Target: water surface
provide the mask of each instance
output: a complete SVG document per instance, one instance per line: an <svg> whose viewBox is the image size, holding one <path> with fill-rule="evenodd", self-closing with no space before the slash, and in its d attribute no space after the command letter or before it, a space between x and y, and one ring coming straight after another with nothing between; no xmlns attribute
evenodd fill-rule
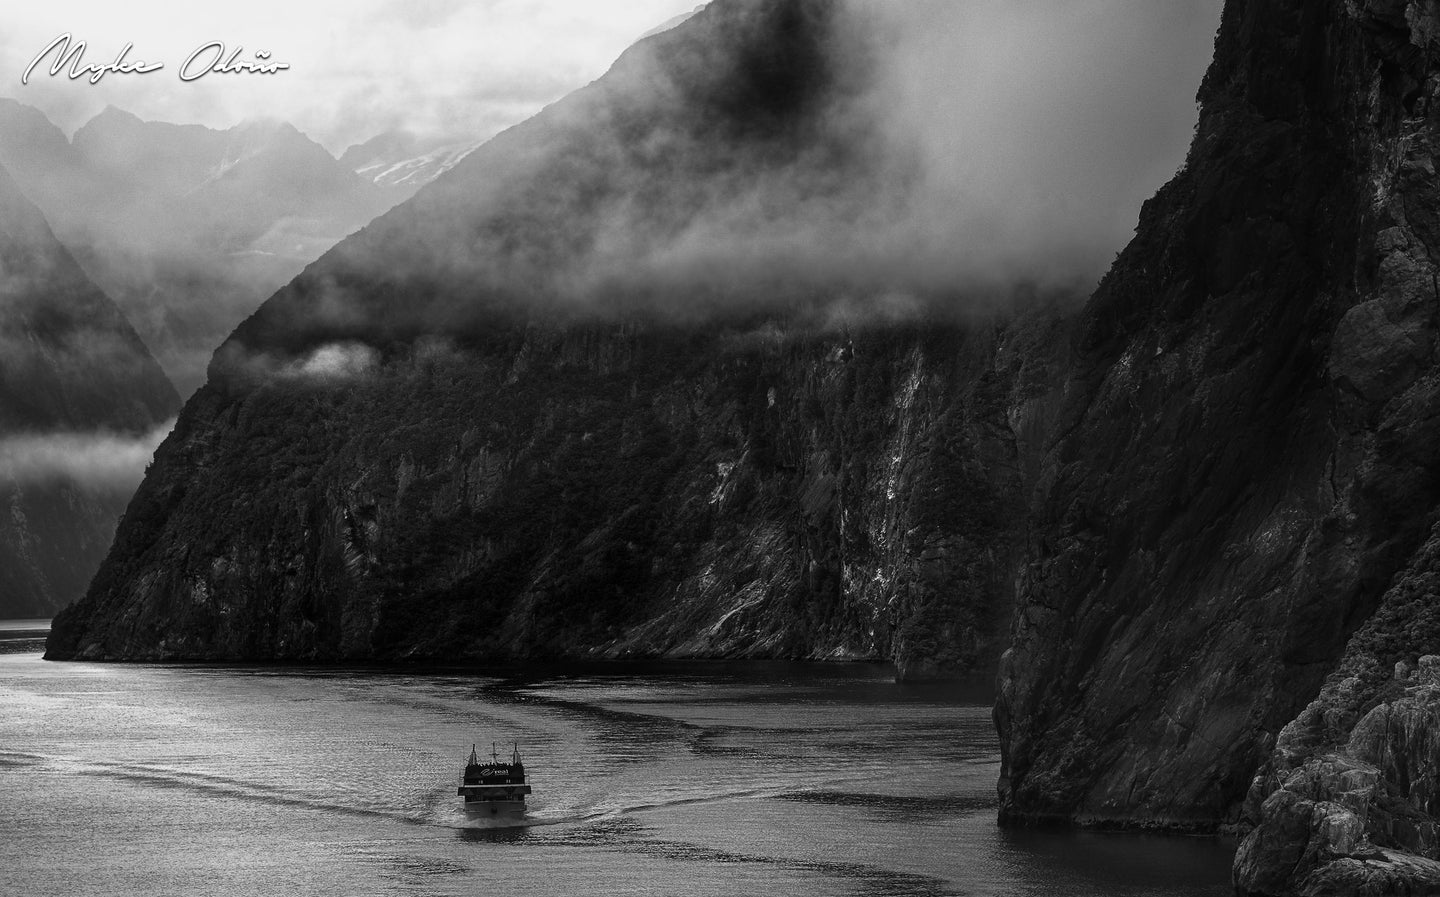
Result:
<svg viewBox="0 0 1440 897"><path fill-rule="evenodd" d="M896 685L887 667L768 664L645 665L490 672L119 666L43 662L33 639L21 638L0 663L0 895L111 895L197 894L402 895L1058 895L1227 895L1231 845L1216 840L1063 833L1005 833L993 824L998 748L990 720L989 695L974 687ZM519 740L535 790L526 827L488 830L466 820L456 804L455 781L472 742Z"/></svg>

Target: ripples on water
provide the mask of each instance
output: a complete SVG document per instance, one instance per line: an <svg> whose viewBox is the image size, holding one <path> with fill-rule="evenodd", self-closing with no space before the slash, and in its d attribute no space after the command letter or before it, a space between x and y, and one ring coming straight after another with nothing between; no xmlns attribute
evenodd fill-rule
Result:
<svg viewBox="0 0 1440 897"><path fill-rule="evenodd" d="M1228 895L1229 844L1207 840L1000 831L993 823L998 754L986 693L970 687L895 685L884 667L769 664L658 664L482 673L192 667L175 668L44 663L35 638L0 628L0 895L286 894L305 895L1045 895ZM535 790L526 827L472 828L457 806L454 786L470 743L519 740Z"/></svg>

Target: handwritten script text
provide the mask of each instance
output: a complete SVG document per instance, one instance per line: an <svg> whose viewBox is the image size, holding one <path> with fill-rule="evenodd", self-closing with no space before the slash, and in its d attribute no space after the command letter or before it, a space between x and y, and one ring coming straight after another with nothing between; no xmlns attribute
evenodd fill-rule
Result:
<svg viewBox="0 0 1440 897"><path fill-rule="evenodd" d="M53 59L48 72L52 77L61 74L69 66L67 77L71 80L85 78L91 84L98 84L105 75L149 74L164 69L164 63L129 58L134 48L133 42L127 42L112 61L107 63L88 63L83 59L88 42L74 39L70 32L58 36L36 55L22 75L21 82L27 85L34 70L48 57ZM255 50L252 59L239 59L244 49L240 45L229 51L223 41L205 42L186 58L179 70L180 81L193 82L209 74L251 74L272 75L290 68L288 63L271 61L271 53L266 50Z"/></svg>

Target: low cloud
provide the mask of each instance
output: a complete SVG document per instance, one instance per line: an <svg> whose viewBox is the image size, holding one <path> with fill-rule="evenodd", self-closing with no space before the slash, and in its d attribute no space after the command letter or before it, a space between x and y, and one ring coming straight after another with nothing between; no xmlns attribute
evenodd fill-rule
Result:
<svg viewBox="0 0 1440 897"><path fill-rule="evenodd" d="M374 252L376 276L449 269L458 281L599 308L628 304L671 313L756 301L782 307L794 297L846 296L850 306L872 295L888 318L897 306L986 306L1020 290L1088 294L1133 231L1141 203L1174 174L1184 159L1197 117L1194 95L1210 56L1221 0L996 0L764 4L755 0L728 0L697 15L683 37L662 36L635 46L602 83L607 89L573 97L547 111L527 141L503 138L471 155L471 181L448 180L456 199L428 204L413 223L425 236ZM759 32L747 46L725 36L749 26ZM744 24L787 15L807 23Z"/></svg>
<svg viewBox="0 0 1440 897"><path fill-rule="evenodd" d="M282 376L304 379L333 380L353 379L364 376L374 369L378 361L378 354L374 349L359 343L329 344L317 349L301 361L287 365L282 372Z"/></svg>
<svg viewBox="0 0 1440 897"><path fill-rule="evenodd" d="M342 341L323 344L298 356L287 356L268 351L248 351L233 341L220 349L217 358L229 375L256 380L274 379L323 385L338 385L362 379L374 372L381 362L380 352L363 343L354 341Z"/></svg>
<svg viewBox="0 0 1440 897"><path fill-rule="evenodd" d="M1072 0L1066 4L1033 0L908 0L904 3L842 0L825 53L838 89L819 131L821 141L781 166L743 166L729 171L702 157L710 149L702 142L680 150L703 158L694 164L672 164L681 182L665 185L663 174L646 169L602 217L569 292L583 296L597 281L646 279L673 284L722 284L729 278L819 283L874 293L893 305L894 294L1000 297L1019 286L1088 293L1133 232L1141 203L1177 171L1189 145L1197 115L1193 98L1212 51L1221 0ZM666 207L631 200L669 192Z"/></svg>
<svg viewBox="0 0 1440 897"><path fill-rule="evenodd" d="M0 480L26 485L58 481L69 481L91 489L132 490L138 486L156 450L175 425L172 420L139 437L110 433L69 433L23 434L0 438Z"/></svg>

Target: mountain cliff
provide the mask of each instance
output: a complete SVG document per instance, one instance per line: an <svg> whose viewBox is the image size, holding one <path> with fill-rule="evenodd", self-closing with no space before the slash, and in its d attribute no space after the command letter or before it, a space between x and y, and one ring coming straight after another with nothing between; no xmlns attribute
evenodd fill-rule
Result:
<svg viewBox="0 0 1440 897"><path fill-rule="evenodd" d="M1023 312L979 311L950 296L893 295L886 271L863 275L852 259L805 257L795 233L885 217L908 173L876 166L878 134L841 112L855 100L865 49L835 26L831 2L730 0L636 45L604 78L476 150L409 200L327 254L235 331L161 450L86 601L56 620L47 656L107 659L393 659L667 655L894 659L907 677L936 676L993 666L1009 616L1029 488L1069 343L1048 296L1032 296Z"/></svg>
<svg viewBox="0 0 1440 897"><path fill-rule="evenodd" d="M1001 821L1245 831L1236 884L1248 894L1432 892L1440 883L1434 799L1440 642L1433 606L1440 454L1434 150L1440 11L1433 2L1230 0L1200 95L1202 114L1185 167L1142 211L1137 233L1082 311L1040 303L987 314L932 284L896 315L891 270L804 255L785 235L835 222L883 227L911 172L873 164L887 137L851 114L866 69L863 46L838 68L832 3L730 0L638 45L602 80L489 143L306 271L235 331L147 478L87 599L56 622L49 656L105 658L398 658L656 654L893 658L906 675L944 674L988 665L1009 619L1012 645L1000 661Z"/></svg>
<svg viewBox="0 0 1440 897"><path fill-rule="evenodd" d="M91 283L54 236L40 211L21 194L6 170L0 169L0 508L0 616L48 616L82 595L104 555L136 480L115 483L106 469L106 449L116 449L128 439L143 439L177 412L180 401L163 373L114 303ZM80 444L98 439L106 442L90 450L84 464L68 463Z"/></svg>
<svg viewBox="0 0 1440 897"><path fill-rule="evenodd" d="M997 711L1004 749L1001 819L1199 829L1256 826L1237 860L1237 885L1244 893L1432 893L1437 885L1433 777L1434 663L1417 659L1440 650L1430 617L1440 446L1434 427L1440 392L1437 368L1436 182L1437 10L1434 3L1234 1L1226 5L1215 61L1201 88L1202 116L1185 170L1144 208L1138 232L1079 319L1076 352L1034 506L1034 529Z"/></svg>

